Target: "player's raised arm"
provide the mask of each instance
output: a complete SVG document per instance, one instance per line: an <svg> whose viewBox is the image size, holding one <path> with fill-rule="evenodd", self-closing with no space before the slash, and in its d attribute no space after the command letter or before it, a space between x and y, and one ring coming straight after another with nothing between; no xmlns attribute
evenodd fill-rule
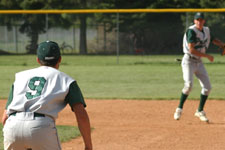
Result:
<svg viewBox="0 0 225 150"><path fill-rule="evenodd" d="M211 42L215 45L217 45L217 46L222 48L225 47L225 43L224 43L218 39L215 39Z"/></svg>

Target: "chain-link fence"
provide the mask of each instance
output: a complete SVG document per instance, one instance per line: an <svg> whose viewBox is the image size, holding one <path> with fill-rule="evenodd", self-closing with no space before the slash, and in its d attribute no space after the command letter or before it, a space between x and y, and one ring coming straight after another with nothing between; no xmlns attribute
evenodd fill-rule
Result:
<svg viewBox="0 0 225 150"><path fill-rule="evenodd" d="M24 20L25 17L21 15L22 18L18 18L14 21L8 22L4 21L6 17L3 13L1 16L0 21L1 24L0 29L1 34L0 39L0 48L1 52L18 53L26 53L29 51L30 45L35 38L37 44L46 40L50 40L58 42L60 46L65 53L80 54L115 54L119 52L121 54L143 55L152 54L182 54L182 45L183 35L187 27L193 23L193 15L196 14L191 12L187 13L122 13L118 14L114 13L100 14L86 14L85 19L81 20L80 14L53 14L49 15L45 14L41 14L42 18L44 18L43 23L36 25L32 24L32 20L26 24ZM225 12L214 13L210 12L211 13L205 13L206 25L210 27L213 36L217 37L223 41L225 41ZM216 48L211 46L208 51L212 52ZM27 17L31 18L36 15L41 15L39 14L33 14ZM81 53L81 48L85 49L85 53ZM38 28L42 24L42 29L40 32ZM12 13L10 18L15 18ZM64 18L60 20L55 18Z"/></svg>

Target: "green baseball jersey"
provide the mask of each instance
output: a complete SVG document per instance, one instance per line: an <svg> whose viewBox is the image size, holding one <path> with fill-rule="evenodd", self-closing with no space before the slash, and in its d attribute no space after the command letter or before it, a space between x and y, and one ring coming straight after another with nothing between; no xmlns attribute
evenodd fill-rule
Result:
<svg viewBox="0 0 225 150"><path fill-rule="evenodd" d="M40 67L16 73L15 80L10 92L6 107L8 115L14 112L34 112L44 114L52 117L53 118L57 118L59 112L68 104L71 106L76 103L82 103L86 108L86 105L81 91L75 80L69 76L62 72L54 68L45 66Z"/></svg>

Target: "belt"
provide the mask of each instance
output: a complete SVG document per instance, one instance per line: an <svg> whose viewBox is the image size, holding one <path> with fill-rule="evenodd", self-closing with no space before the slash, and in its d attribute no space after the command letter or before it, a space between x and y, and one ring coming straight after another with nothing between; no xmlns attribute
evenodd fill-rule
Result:
<svg viewBox="0 0 225 150"><path fill-rule="evenodd" d="M38 113L34 112L34 117L45 117L45 115L43 114ZM16 114L17 112L14 112L9 115L9 116L14 115L12 116L16 116Z"/></svg>
<svg viewBox="0 0 225 150"><path fill-rule="evenodd" d="M186 53L189 57L190 59L199 60L199 59L195 57L190 55L191 54Z"/></svg>

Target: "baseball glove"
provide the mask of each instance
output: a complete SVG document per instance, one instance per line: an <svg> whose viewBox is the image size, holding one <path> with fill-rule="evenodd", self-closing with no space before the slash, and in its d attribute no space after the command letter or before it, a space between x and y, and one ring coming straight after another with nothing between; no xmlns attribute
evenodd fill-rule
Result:
<svg viewBox="0 0 225 150"><path fill-rule="evenodd" d="M221 51L221 54L222 56L225 55L225 43L224 45L220 47Z"/></svg>

